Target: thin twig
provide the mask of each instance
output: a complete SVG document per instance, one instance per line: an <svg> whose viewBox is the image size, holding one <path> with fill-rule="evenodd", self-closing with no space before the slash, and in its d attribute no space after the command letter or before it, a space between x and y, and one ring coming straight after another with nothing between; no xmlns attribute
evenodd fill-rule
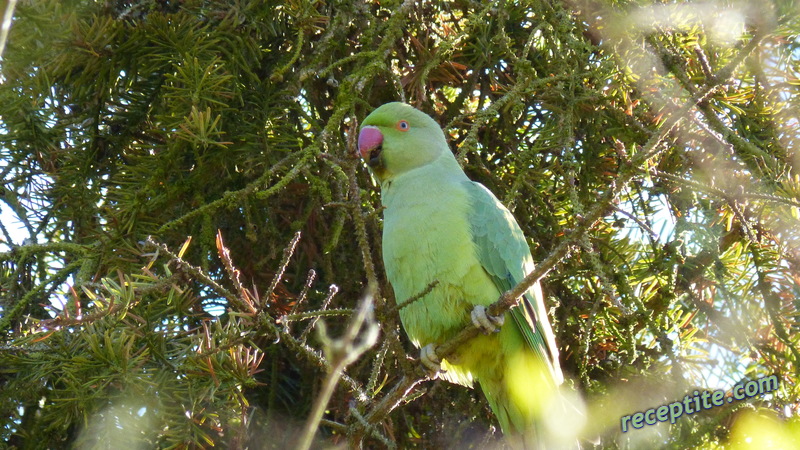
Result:
<svg viewBox="0 0 800 450"><path fill-rule="evenodd" d="M640 228L648 232L652 239L658 241L658 234L653 231L651 227L633 214L618 207L619 206L613 206L614 210L626 216L638 224Z"/></svg>
<svg viewBox="0 0 800 450"><path fill-rule="evenodd" d="M351 210L355 228L357 240L362 256L363 264L366 272L368 283L372 285L377 285L377 279L373 257L369 247L365 221L360 206L362 202L360 191L357 181L356 174L356 164L354 159L346 165L346 172L350 181L349 186L349 191L350 199L353 205Z"/></svg>
<svg viewBox="0 0 800 450"><path fill-rule="evenodd" d="M276 273L264 297L266 302L268 302L273 292L274 292L283 276L291 258L301 237L301 232L297 231L288 245L284 250L282 260Z"/></svg>
<svg viewBox="0 0 800 450"><path fill-rule="evenodd" d="M291 313L294 313L302 302L306 299L308 293L314 282L316 278L316 271L313 269L309 269L308 275L302 291L291 311Z"/></svg>
<svg viewBox="0 0 800 450"><path fill-rule="evenodd" d="M355 418L358 423L365 427L369 434L377 439L383 443L387 448L392 449L397 448L395 442L390 440L379 431L375 425L369 423L364 416L361 415L359 411L355 408L350 407L349 411L351 416Z"/></svg>
<svg viewBox="0 0 800 450"><path fill-rule="evenodd" d="M216 244L219 256L220 256L229 278L237 291L239 297L248 308L250 313L253 314L257 312L251 296L241 283L240 276L240 272L234 265L229 250L224 244L222 233L218 229L216 239Z"/></svg>
<svg viewBox="0 0 800 450"><path fill-rule="evenodd" d="M377 384L378 377L384 364L384 360L389 348L391 340L396 339L396 335L384 337L384 341L380 349L376 354L372 369L366 388L365 388L368 393L373 393Z"/></svg>
<svg viewBox="0 0 800 450"><path fill-rule="evenodd" d="M378 326L372 316L372 294L368 293L362 299L356 314L352 318L342 337L335 340L329 337L323 322L319 322L318 330L326 357L331 363L331 368L325 380L306 423L297 447L301 450L306 450L310 448L315 434L330 399L345 367L356 360L364 352L374 345L378 336Z"/></svg>
<svg viewBox="0 0 800 450"><path fill-rule="evenodd" d="M244 301L221 285L198 267L192 265L173 252L165 245L154 240L151 235L145 241L145 246L156 249L164 253L178 266L204 282L217 293L228 300L230 304L235 306L242 310L249 309Z"/></svg>
<svg viewBox="0 0 800 450"><path fill-rule="evenodd" d="M288 314L280 317L280 322L287 322L298 321L308 319L317 319L321 317L346 316L350 315L355 311L352 309L344 308L335 309L303 312L301 313Z"/></svg>
<svg viewBox="0 0 800 450"><path fill-rule="evenodd" d="M322 304L321 311L325 311L329 305L333 298L338 292L339 288L335 285L330 285L329 288L328 294ZM319 316L313 320L309 323L302 333L299 339L302 342L306 342L307 337L310 332L316 324Z"/></svg>
<svg viewBox="0 0 800 450"><path fill-rule="evenodd" d="M302 291L300 295L293 306L288 315L283 316L279 319L284 325L284 330L286 333L290 333L290 329L291 319L287 319L287 316L293 316L307 297L308 293L316 278L316 271L313 269L309 269L308 275Z"/></svg>
<svg viewBox="0 0 800 450"><path fill-rule="evenodd" d="M432 280L423 290L409 298L397 304L390 312L392 312L395 310L399 311L413 303L421 299L431 292L439 283L439 280Z"/></svg>

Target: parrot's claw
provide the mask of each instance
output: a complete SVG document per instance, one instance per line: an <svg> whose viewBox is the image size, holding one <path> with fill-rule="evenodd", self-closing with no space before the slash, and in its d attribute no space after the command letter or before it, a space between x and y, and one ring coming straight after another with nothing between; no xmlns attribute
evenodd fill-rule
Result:
<svg viewBox="0 0 800 450"><path fill-rule="evenodd" d="M482 331L485 334L495 333L500 331L500 327L504 324L504 315L494 316L488 315L484 306L480 305L476 305L471 313L471 319L475 327Z"/></svg>
<svg viewBox="0 0 800 450"><path fill-rule="evenodd" d="M429 344L420 349L420 360L424 366L430 370L434 378L441 370L441 360L435 352L435 344Z"/></svg>

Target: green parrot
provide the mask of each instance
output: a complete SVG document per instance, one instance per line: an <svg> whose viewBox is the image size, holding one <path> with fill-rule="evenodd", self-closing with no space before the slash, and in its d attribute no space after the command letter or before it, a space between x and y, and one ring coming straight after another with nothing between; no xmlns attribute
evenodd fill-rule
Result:
<svg viewBox="0 0 800 450"><path fill-rule="evenodd" d="M398 303L420 293L433 281L439 281L430 293L400 310L402 324L412 343L422 349L421 358L427 365L442 369L438 376L448 381L471 387L474 380L479 383L505 435L514 437L527 447L542 445L539 423L545 414L545 402L563 381L555 340L544 305L540 287L537 283L525 295L521 304L499 317L487 316L485 306L497 301L501 294L514 286L535 268L524 236L514 217L486 187L468 179L450 150L441 127L428 115L406 104L394 102L378 107L363 121L358 140L359 152L380 184L384 212L382 245L385 270ZM468 326L471 322L484 331L459 349L455 355L440 361L433 351L435 345L443 343Z"/></svg>

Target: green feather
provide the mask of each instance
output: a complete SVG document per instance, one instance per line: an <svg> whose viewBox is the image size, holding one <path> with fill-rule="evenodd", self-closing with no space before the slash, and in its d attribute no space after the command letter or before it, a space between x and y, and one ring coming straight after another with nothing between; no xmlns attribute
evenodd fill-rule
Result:
<svg viewBox="0 0 800 450"><path fill-rule="evenodd" d="M471 201L469 220L479 261L499 290L504 292L512 288L522 280L527 273L525 265L529 267L528 271L533 269L532 257L522 231L513 216L488 189L476 182L468 182L467 187ZM563 378L557 358L557 349L553 348L554 338L546 317L541 291L538 285L529 290L523 297L521 305L510 311L513 319L529 346L542 361L546 361L554 379L559 384Z"/></svg>

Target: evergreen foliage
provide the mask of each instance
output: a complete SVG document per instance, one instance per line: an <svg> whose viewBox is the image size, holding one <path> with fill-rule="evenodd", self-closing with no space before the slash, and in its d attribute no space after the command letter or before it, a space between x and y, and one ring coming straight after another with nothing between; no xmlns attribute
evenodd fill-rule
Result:
<svg viewBox="0 0 800 450"><path fill-rule="evenodd" d="M317 428L316 413L323 413L314 445L483 448L502 439L481 393L424 378L398 322L395 300L380 263L381 212L377 186L354 151L359 119L384 102L404 100L431 114L443 127L468 176L486 185L514 212L545 275L543 285L569 385L584 400L587 425L578 434L587 448L680 448L772 442L799 446L800 158L797 148L800 124L800 14L793 0L690 3L598 0L494 2L175 0L18 0L0 65L0 145L3 219L0 225L0 438L13 448L91 448L124 441L127 448L289 448ZM781 381L778 391L680 418L675 422L621 433L620 417L678 400L695 390L723 388L773 373ZM358 306L361 298L374 301L374 317Z"/></svg>

